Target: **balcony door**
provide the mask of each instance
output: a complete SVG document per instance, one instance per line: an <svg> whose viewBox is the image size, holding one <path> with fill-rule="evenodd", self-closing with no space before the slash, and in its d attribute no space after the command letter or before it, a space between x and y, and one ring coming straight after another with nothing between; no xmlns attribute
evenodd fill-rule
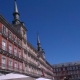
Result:
<svg viewBox="0 0 80 80"><path fill-rule="evenodd" d="M14 48L14 55L17 56L17 50L18 49Z"/></svg>
<svg viewBox="0 0 80 80"><path fill-rule="evenodd" d="M2 57L2 68L5 69L6 67L6 58L4 57Z"/></svg>
<svg viewBox="0 0 80 80"><path fill-rule="evenodd" d="M6 50L6 41L4 39L2 42L2 49L5 50Z"/></svg>
<svg viewBox="0 0 80 80"><path fill-rule="evenodd" d="M16 72L18 69L18 65L16 61L14 64L14 68Z"/></svg>
<svg viewBox="0 0 80 80"><path fill-rule="evenodd" d="M12 53L12 47L13 46L9 45L9 53Z"/></svg>
<svg viewBox="0 0 80 80"><path fill-rule="evenodd" d="M12 69L12 60L9 60L9 69Z"/></svg>

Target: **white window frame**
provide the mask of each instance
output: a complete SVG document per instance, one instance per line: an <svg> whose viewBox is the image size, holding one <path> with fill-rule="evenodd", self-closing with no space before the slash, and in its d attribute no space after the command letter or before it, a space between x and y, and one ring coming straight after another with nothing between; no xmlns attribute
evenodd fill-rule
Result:
<svg viewBox="0 0 80 80"><path fill-rule="evenodd" d="M13 61L10 59L9 58L9 63L8 64L10 69L12 69L13 65Z"/></svg>
<svg viewBox="0 0 80 80"><path fill-rule="evenodd" d="M21 51L19 49L18 53L19 51L19 58L21 58Z"/></svg>
<svg viewBox="0 0 80 80"><path fill-rule="evenodd" d="M17 37L18 36L14 35L14 42L17 42Z"/></svg>
<svg viewBox="0 0 80 80"><path fill-rule="evenodd" d="M7 50L6 47L7 43L6 40L2 39L2 49L6 51Z"/></svg>
<svg viewBox="0 0 80 80"><path fill-rule="evenodd" d="M64 72L66 70L64 66L63 69Z"/></svg>
<svg viewBox="0 0 80 80"><path fill-rule="evenodd" d="M17 49L18 48L14 47L14 55L17 56Z"/></svg>
<svg viewBox="0 0 80 80"><path fill-rule="evenodd" d="M4 25L2 25L2 30L5 35L7 35L8 30L6 26Z"/></svg>
<svg viewBox="0 0 80 80"><path fill-rule="evenodd" d="M9 44L9 53L13 54L12 53L12 46L13 45Z"/></svg>
<svg viewBox="0 0 80 80"><path fill-rule="evenodd" d="M6 57L2 56L2 68L5 69L6 67L6 61L7 63ZM5 60L5 62L3 62L3 57ZM4 67L4 65L5 65L5 66Z"/></svg>
<svg viewBox="0 0 80 80"><path fill-rule="evenodd" d="M18 62L15 61L14 64L14 68L17 69L18 67Z"/></svg>
<svg viewBox="0 0 80 80"><path fill-rule="evenodd" d="M22 65L23 64L19 63L19 69L22 70Z"/></svg>
<svg viewBox="0 0 80 80"><path fill-rule="evenodd" d="M9 29L9 38L12 39L12 33Z"/></svg>

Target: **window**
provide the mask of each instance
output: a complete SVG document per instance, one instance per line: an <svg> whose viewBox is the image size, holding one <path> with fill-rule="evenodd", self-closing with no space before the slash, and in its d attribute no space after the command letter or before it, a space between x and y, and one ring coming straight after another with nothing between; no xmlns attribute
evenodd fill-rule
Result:
<svg viewBox="0 0 80 80"><path fill-rule="evenodd" d="M19 45L21 45L21 42L19 38L18 41Z"/></svg>
<svg viewBox="0 0 80 80"><path fill-rule="evenodd" d="M28 54L28 60L30 60L30 54Z"/></svg>
<svg viewBox="0 0 80 80"><path fill-rule="evenodd" d="M2 57L2 68L5 68L6 66L6 58L4 57Z"/></svg>
<svg viewBox="0 0 80 80"><path fill-rule="evenodd" d="M77 74L79 74L79 71L77 69Z"/></svg>
<svg viewBox="0 0 80 80"><path fill-rule="evenodd" d="M72 70L72 67L70 67L70 70Z"/></svg>
<svg viewBox="0 0 80 80"><path fill-rule="evenodd" d="M9 68L12 68L12 60L9 60Z"/></svg>
<svg viewBox="0 0 80 80"><path fill-rule="evenodd" d="M12 47L13 46L9 45L9 53L12 53Z"/></svg>
<svg viewBox="0 0 80 80"><path fill-rule="evenodd" d="M14 34L14 42L17 42L17 38Z"/></svg>
<svg viewBox="0 0 80 80"><path fill-rule="evenodd" d="M3 24L3 33L6 33L6 28Z"/></svg>
<svg viewBox="0 0 80 80"><path fill-rule="evenodd" d="M59 68L59 71L61 71L61 68Z"/></svg>
<svg viewBox="0 0 80 80"><path fill-rule="evenodd" d="M79 76L75 75L75 79L79 78L77 77Z"/></svg>
<svg viewBox="0 0 80 80"><path fill-rule="evenodd" d="M9 31L9 38L12 39L12 33L13 32Z"/></svg>
<svg viewBox="0 0 80 80"><path fill-rule="evenodd" d="M12 66L12 60L9 60L9 66Z"/></svg>
<svg viewBox="0 0 80 80"><path fill-rule="evenodd" d="M22 64L20 62L19 67L21 70L22 68Z"/></svg>
<svg viewBox="0 0 80 80"><path fill-rule="evenodd" d="M68 74L71 74L69 75L73 74L73 71L68 71Z"/></svg>
<svg viewBox="0 0 80 80"><path fill-rule="evenodd" d="M68 66L67 69L68 70L70 70Z"/></svg>
<svg viewBox="0 0 80 80"><path fill-rule="evenodd" d="M80 75L78 75L78 78L80 78Z"/></svg>
<svg viewBox="0 0 80 80"><path fill-rule="evenodd" d="M17 62L16 63L15 61L14 66L16 70L18 66L17 67Z"/></svg>
<svg viewBox="0 0 80 80"><path fill-rule="evenodd" d="M29 65L29 71L31 71L30 67L31 68Z"/></svg>
<svg viewBox="0 0 80 80"><path fill-rule="evenodd" d="M4 56L2 59L2 63L5 64L6 64L6 58Z"/></svg>
<svg viewBox="0 0 80 80"><path fill-rule="evenodd" d="M74 65L73 70L75 70L75 66Z"/></svg>
<svg viewBox="0 0 80 80"><path fill-rule="evenodd" d="M17 56L17 50L18 49L14 48L14 55Z"/></svg>
<svg viewBox="0 0 80 80"><path fill-rule="evenodd" d="M65 71L65 67L64 66L63 71Z"/></svg>
<svg viewBox="0 0 80 80"><path fill-rule="evenodd" d="M55 68L54 71L55 73Z"/></svg>
<svg viewBox="0 0 80 80"><path fill-rule="evenodd" d="M66 72L64 72L64 75L66 75Z"/></svg>
<svg viewBox="0 0 80 80"><path fill-rule="evenodd" d="M2 40L2 49L5 50L6 50L6 41L4 40Z"/></svg>
<svg viewBox="0 0 80 80"><path fill-rule="evenodd" d="M75 74L77 74L77 71L75 69Z"/></svg>
<svg viewBox="0 0 80 80"><path fill-rule="evenodd" d="M7 35L8 30L3 24L3 34Z"/></svg>
<svg viewBox="0 0 80 80"><path fill-rule="evenodd" d="M78 66L76 66L76 69L78 69Z"/></svg>
<svg viewBox="0 0 80 80"><path fill-rule="evenodd" d="M74 77L76 76L72 75L72 79L74 79Z"/></svg>
<svg viewBox="0 0 80 80"><path fill-rule="evenodd" d="M55 70L58 72L58 69Z"/></svg>
<svg viewBox="0 0 80 80"><path fill-rule="evenodd" d="M21 58L21 51L19 51L19 58Z"/></svg>

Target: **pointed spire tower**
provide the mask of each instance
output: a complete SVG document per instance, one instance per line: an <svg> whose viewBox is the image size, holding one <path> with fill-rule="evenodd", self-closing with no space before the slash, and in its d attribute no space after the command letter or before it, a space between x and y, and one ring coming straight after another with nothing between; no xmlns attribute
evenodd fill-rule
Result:
<svg viewBox="0 0 80 80"><path fill-rule="evenodd" d="M14 11L13 15L14 17L13 24L15 25L20 24L20 18L19 20L20 15L18 11L18 9L17 5L16 0L14 0Z"/></svg>
<svg viewBox="0 0 80 80"><path fill-rule="evenodd" d="M38 51L40 56L44 58L45 58L45 53L43 49L42 50L41 45L38 33L37 34L37 51Z"/></svg>
<svg viewBox="0 0 80 80"><path fill-rule="evenodd" d="M41 45L39 37L39 34L37 32L37 51L41 51L42 49L41 50Z"/></svg>

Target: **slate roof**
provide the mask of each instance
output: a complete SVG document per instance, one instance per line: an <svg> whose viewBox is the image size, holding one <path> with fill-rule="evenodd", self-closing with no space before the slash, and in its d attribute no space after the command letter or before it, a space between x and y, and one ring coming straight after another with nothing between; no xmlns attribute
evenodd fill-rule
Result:
<svg viewBox="0 0 80 80"><path fill-rule="evenodd" d="M53 64L53 66L52 64L53 68L57 67L55 68L60 67L65 66L63 67L68 66L79 65L80 65L80 61L75 61L77 62L69 62L57 64Z"/></svg>

